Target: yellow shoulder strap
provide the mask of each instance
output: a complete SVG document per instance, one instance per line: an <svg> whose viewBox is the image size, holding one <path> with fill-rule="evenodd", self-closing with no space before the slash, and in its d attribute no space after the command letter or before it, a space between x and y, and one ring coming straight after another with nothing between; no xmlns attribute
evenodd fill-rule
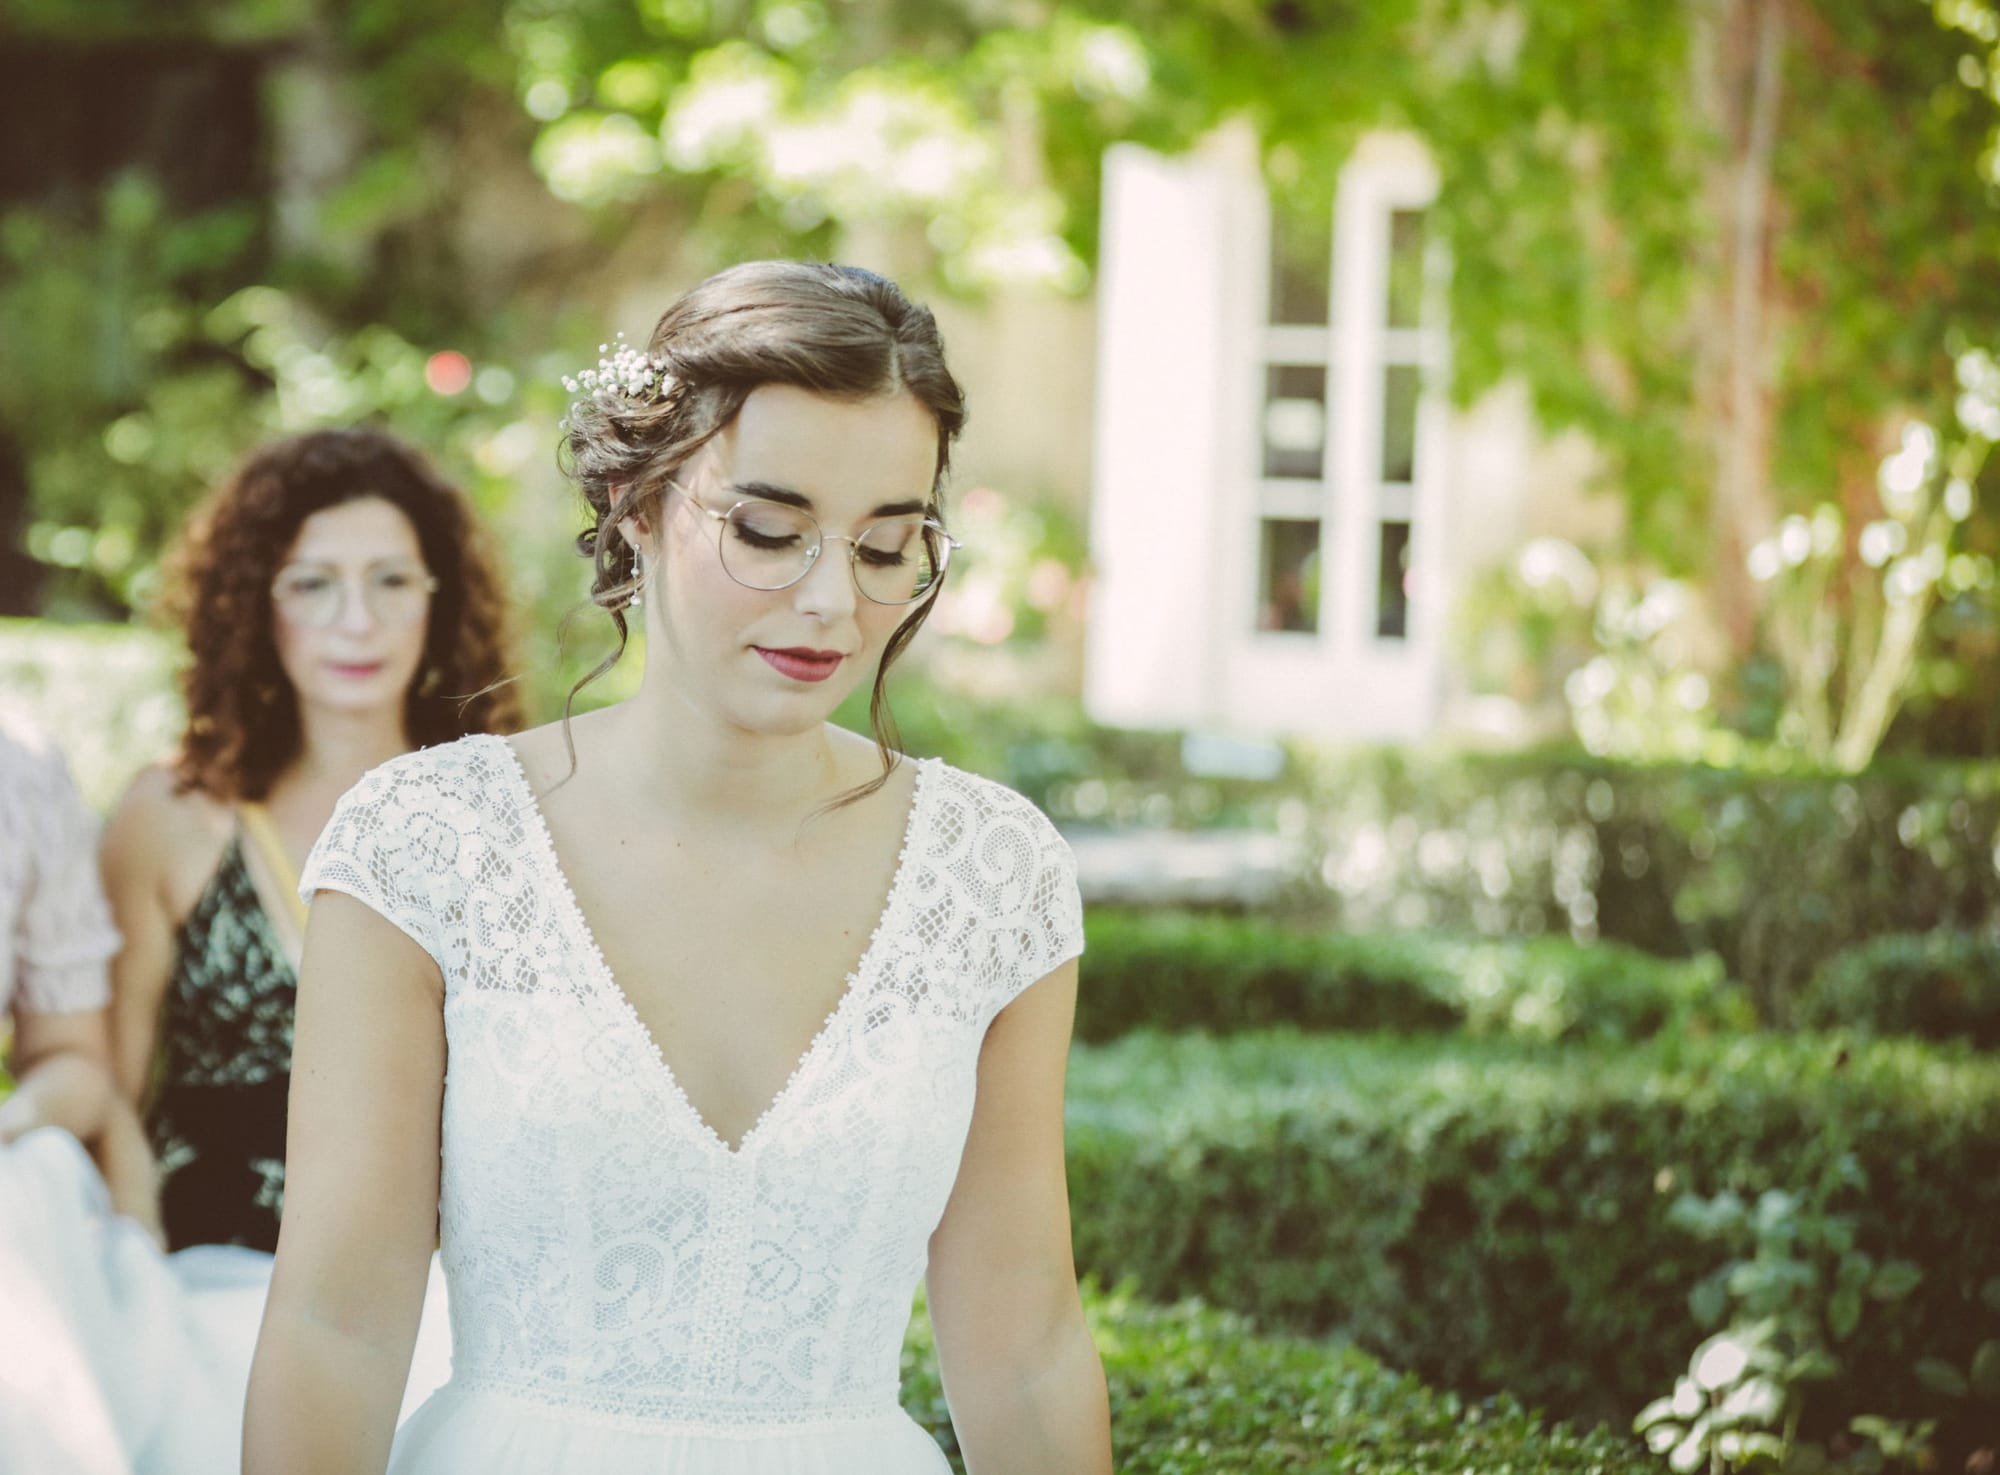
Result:
<svg viewBox="0 0 2000 1475"><path fill-rule="evenodd" d="M298 873L285 849L274 823L263 804L246 801L238 807L245 832L255 846L282 894L290 915L302 937L308 909L298 894Z"/></svg>

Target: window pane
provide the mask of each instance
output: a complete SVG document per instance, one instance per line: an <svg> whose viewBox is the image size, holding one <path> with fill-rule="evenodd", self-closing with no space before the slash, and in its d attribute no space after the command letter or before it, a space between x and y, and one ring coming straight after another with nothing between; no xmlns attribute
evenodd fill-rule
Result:
<svg viewBox="0 0 2000 1475"><path fill-rule="evenodd" d="M1401 210L1391 214L1387 306L1387 325L1392 328L1410 328L1420 326L1423 292L1424 212L1420 210Z"/></svg>
<svg viewBox="0 0 2000 1475"><path fill-rule="evenodd" d="M1272 324L1319 326L1329 323L1332 217L1330 207L1288 207L1274 198L1272 213L1269 305L1269 320Z"/></svg>
<svg viewBox="0 0 2000 1475"><path fill-rule="evenodd" d="M1420 369L1414 365L1396 364L1385 367L1383 394L1383 419L1381 480L1386 483L1407 483L1413 481L1417 410L1421 383Z"/></svg>
<svg viewBox="0 0 2000 1475"><path fill-rule="evenodd" d="M1271 365L1267 367L1266 398L1263 419L1262 447L1263 476L1273 478L1321 478L1325 451L1327 370L1321 366Z"/></svg>
<svg viewBox="0 0 2000 1475"><path fill-rule="evenodd" d="M1262 524L1259 590L1258 629L1270 631L1317 632L1320 597L1320 521L1298 519L1265 519Z"/></svg>
<svg viewBox="0 0 2000 1475"><path fill-rule="evenodd" d="M1376 633L1378 638L1399 640L1407 637L1409 560L1411 524L1401 521L1391 521L1380 524Z"/></svg>

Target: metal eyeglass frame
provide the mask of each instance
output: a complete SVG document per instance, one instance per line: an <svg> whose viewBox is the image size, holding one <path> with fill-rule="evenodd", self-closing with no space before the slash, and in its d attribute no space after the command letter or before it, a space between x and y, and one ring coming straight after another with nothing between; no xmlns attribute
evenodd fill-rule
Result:
<svg viewBox="0 0 2000 1475"><path fill-rule="evenodd" d="M942 540L939 563L931 586L906 600L890 601L875 598L861 585L856 564L860 537L827 534L812 514L804 509L763 498L743 498L734 503L725 511L718 511L684 493L685 500L697 510L720 523L726 523L740 507L754 505L782 507L809 521L817 535L817 541L808 554L805 565L796 576L782 584L769 587L747 584L732 571L723 555L719 535L717 544L718 560L731 579L744 587L766 592L774 592L795 586L810 574L828 541L844 541L849 543L850 576L858 594L883 607L899 608L917 604L930 597L940 588L954 552L964 546L939 521L930 517L922 518L922 526L936 531ZM868 527L899 520L886 517Z"/></svg>
<svg viewBox="0 0 2000 1475"><path fill-rule="evenodd" d="M336 625L347 607L350 590L348 581L335 576L331 581L338 592L326 617L316 620L304 618L294 612L291 617L310 629L326 629ZM360 601L363 608L374 622L386 627L397 628L414 622L414 616L399 623L385 619L376 606L365 577L360 586ZM441 584L437 576L426 572L417 582L428 598L434 598ZM270 592L274 607L283 607L287 600L281 588L285 580L281 577L274 580Z"/></svg>

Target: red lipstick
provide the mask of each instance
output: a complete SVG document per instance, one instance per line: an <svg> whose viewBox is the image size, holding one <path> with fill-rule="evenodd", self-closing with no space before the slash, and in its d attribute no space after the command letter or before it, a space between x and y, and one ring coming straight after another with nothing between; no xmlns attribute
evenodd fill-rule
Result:
<svg viewBox="0 0 2000 1475"><path fill-rule="evenodd" d="M839 652L799 648L776 649L753 647L764 660L782 675L802 682L817 683L831 676L845 657Z"/></svg>

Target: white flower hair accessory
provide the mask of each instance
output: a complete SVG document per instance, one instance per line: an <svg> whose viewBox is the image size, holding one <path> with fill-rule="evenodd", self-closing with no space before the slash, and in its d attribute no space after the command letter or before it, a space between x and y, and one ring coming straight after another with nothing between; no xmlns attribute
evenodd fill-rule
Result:
<svg viewBox="0 0 2000 1475"><path fill-rule="evenodd" d="M665 356L656 358L625 343L622 331L610 343L599 344L600 357L596 366L562 377L561 383L569 393L592 397L602 392L614 392L642 402L664 399L674 385Z"/></svg>

